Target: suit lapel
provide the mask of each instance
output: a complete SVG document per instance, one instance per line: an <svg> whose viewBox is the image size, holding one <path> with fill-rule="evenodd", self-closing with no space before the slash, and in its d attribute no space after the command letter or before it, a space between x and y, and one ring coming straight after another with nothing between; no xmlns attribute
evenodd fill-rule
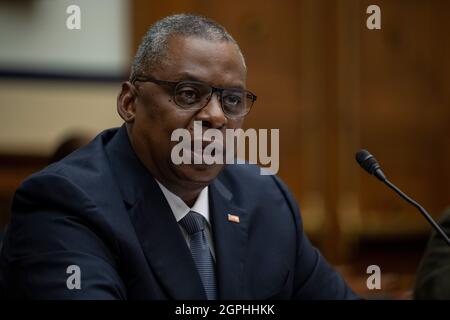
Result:
<svg viewBox="0 0 450 320"><path fill-rule="evenodd" d="M125 126L122 126L111 141L107 144L106 150L114 174L121 192L133 225L147 261L161 285L172 299L206 299L206 295L189 249L170 208L162 192L154 179L137 157L129 141Z"/></svg>
<svg viewBox="0 0 450 320"><path fill-rule="evenodd" d="M152 187L130 210L130 216L134 225L138 238L141 243L144 253L149 264L157 276L158 279L171 297L177 300L194 299L207 299L198 273L184 238L181 233L178 225L161 191L155 181Z"/></svg>
<svg viewBox="0 0 450 320"><path fill-rule="evenodd" d="M247 247L248 233L248 215L246 211L234 205L232 201L232 195L226 187L221 183L219 179L215 179L210 186L210 212L216 256L216 276L218 281L219 299L241 299L245 298L243 273L245 255ZM239 223L233 222L228 220L228 214L234 215L239 217Z"/></svg>

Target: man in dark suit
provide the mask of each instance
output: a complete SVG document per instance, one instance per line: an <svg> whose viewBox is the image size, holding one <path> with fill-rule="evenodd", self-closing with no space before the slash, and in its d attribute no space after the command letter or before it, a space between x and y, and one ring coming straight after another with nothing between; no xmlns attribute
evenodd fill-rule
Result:
<svg viewBox="0 0 450 320"><path fill-rule="evenodd" d="M259 167L250 165L196 164L175 165L171 158L171 151L175 144L170 137L175 129L184 128L192 132L194 121L201 121L203 127L222 131L239 128L256 97L245 89L246 69L244 59L235 41L220 25L206 18L189 15L176 15L162 19L152 26L140 45L132 68L131 81L124 82L117 100L118 112L125 122L121 128L104 131L86 146L60 161L31 176L17 189L12 208L12 217L1 255L7 296L21 298L110 299L345 299L357 298L338 273L333 270L304 234L298 207L285 185L276 176L260 175Z"/></svg>
<svg viewBox="0 0 450 320"><path fill-rule="evenodd" d="M414 291L414 299L450 299L450 248L443 238L442 236L433 231L418 270ZM443 213L440 224L447 235L450 234L450 208L447 208Z"/></svg>

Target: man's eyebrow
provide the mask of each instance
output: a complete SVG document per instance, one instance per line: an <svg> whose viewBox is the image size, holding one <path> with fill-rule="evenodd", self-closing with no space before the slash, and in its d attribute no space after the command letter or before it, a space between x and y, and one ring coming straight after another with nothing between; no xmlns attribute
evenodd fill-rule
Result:
<svg viewBox="0 0 450 320"><path fill-rule="evenodd" d="M210 85L211 85L208 81L204 81L204 80L197 77L188 72L184 72L175 76L174 80L172 80L176 82L183 81L192 81L204 83ZM245 86L241 85L230 85L228 86L221 86L221 88L234 89L246 90Z"/></svg>

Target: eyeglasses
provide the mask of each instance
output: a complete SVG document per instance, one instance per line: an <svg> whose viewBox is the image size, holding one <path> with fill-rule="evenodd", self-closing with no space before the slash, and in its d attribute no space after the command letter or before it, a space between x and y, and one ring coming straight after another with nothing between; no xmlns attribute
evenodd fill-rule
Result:
<svg viewBox="0 0 450 320"><path fill-rule="evenodd" d="M193 81L184 81L176 82L159 80L149 77L135 77L130 81L134 85L136 81L143 82L149 82L161 85L169 86L173 91L173 99L176 105L185 110L199 110L206 106L215 92L219 94L222 110L227 117L234 118L238 118L243 117L248 114L250 110L257 98L257 96L247 90L231 88L219 88L213 87L201 82Z"/></svg>

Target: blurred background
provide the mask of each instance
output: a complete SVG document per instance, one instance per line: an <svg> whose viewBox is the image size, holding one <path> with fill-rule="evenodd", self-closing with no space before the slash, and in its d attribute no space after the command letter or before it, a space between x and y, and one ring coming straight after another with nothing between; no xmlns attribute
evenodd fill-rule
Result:
<svg viewBox="0 0 450 320"><path fill-rule="evenodd" d="M392 181L418 201L437 218L450 203L450 46L448 42L450 2L442 0L297 0L239 1L187 0L183 1L105 0L28 0L16 1L0 0L0 228L8 222L10 203L15 190L24 178L89 140L103 129L122 124L114 109L121 82L128 77L130 63L139 42L150 25L158 19L174 13L189 12L209 16L225 26L241 46L249 67L248 88L258 95L258 100L246 121L246 128L280 128L280 175L290 188L301 206L306 232L331 263L342 272L355 291L368 298L410 299L416 271L431 229L421 215L378 181L361 170L353 158L359 148L367 148L376 156ZM366 9L371 3L381 7L382 30L366 29ZM382 290L368 290L366 268L371 264L379 265L382 273ZM67 6L77 4L81 10L81 30L66 29Z"/></svg>

